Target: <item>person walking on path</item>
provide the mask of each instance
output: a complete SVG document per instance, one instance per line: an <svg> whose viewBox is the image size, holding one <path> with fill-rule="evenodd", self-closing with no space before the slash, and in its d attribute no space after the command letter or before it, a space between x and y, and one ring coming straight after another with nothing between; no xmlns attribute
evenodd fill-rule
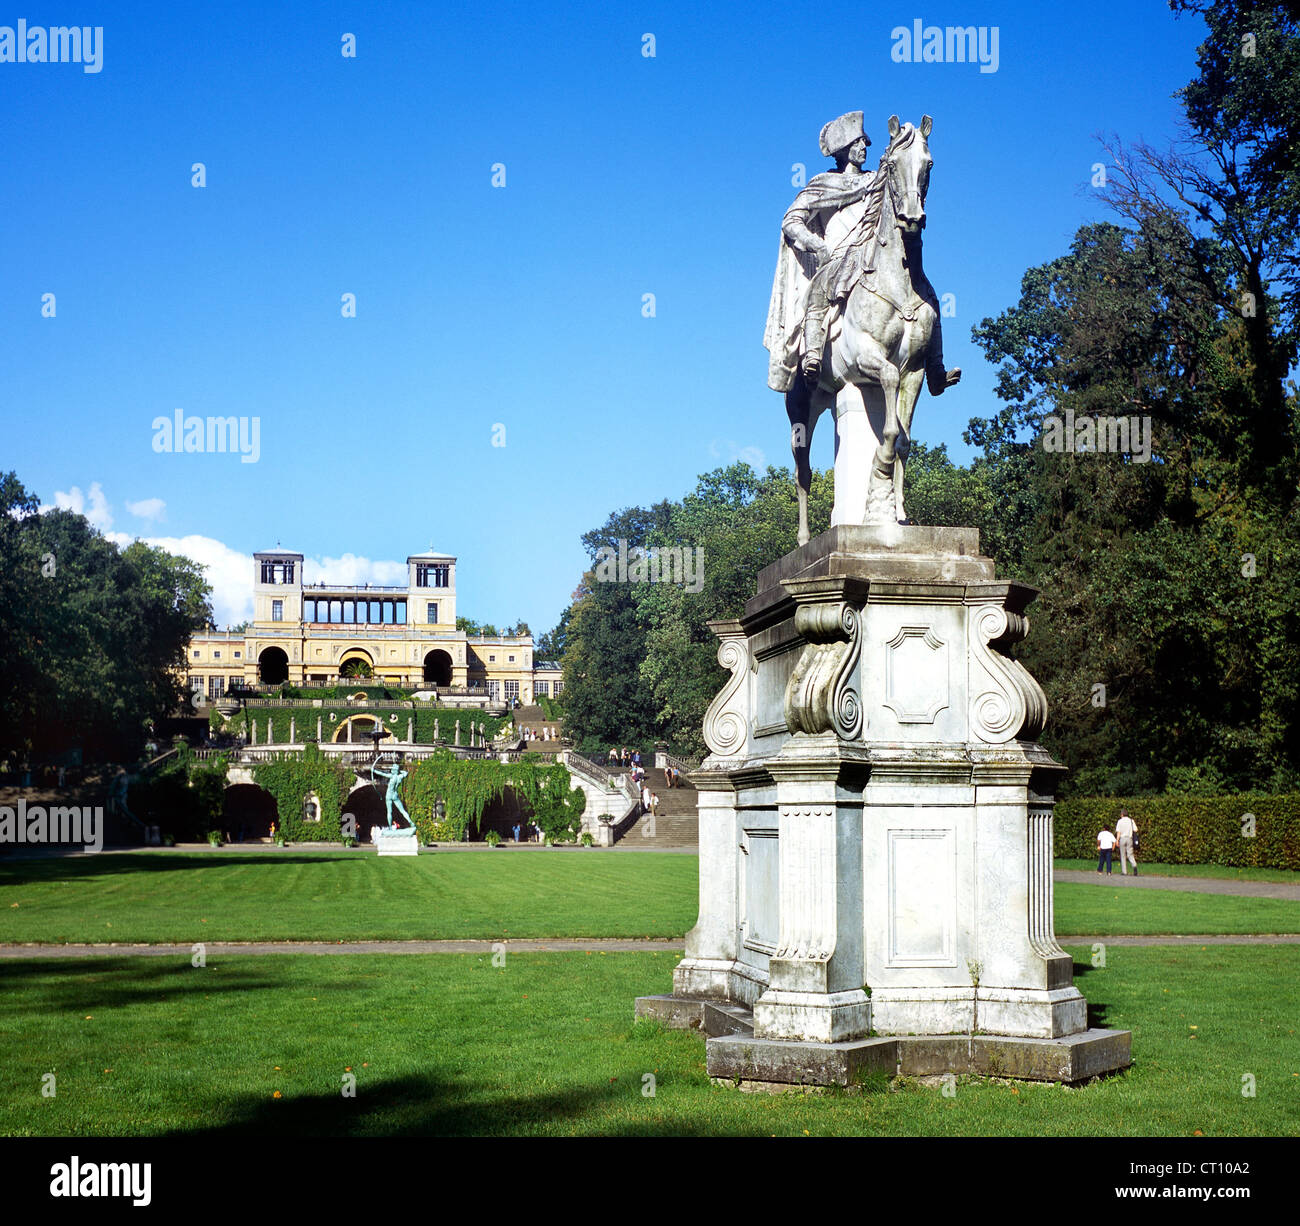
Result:
<svg viewBox="0 0 1300 1226"><path fill-rule="evenodd" d="M1112 852L1116 842L1115 835L1104 827L1097 836L1097 844L1099 852L1099 858L1097 871L1100 875L1104 869L1107 874L1112 874Z"/></svg>
<svg viewBox="0 0 1300 1226"><path fill-rule="evenodd" d="M1128 863L1132 864L1135 878L1138 874L1138 867L1134 857L1134 853L1137 837L1137 828L1126 809L1121 809L1115 832L1118 839L1119 853L1122 875L1127 875Z"/></svg>

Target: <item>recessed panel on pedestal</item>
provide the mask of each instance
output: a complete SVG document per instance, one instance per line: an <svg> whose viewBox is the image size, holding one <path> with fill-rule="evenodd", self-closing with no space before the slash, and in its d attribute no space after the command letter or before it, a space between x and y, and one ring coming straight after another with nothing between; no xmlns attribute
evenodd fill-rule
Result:
<svg viewBox="0 0 1300 1226"><path fill-rule="evenodd" d="M745 881L745 896L747 904L745 946L753 951L770 956L777 949L779 934L779 842L777 829L746 830Z"/></svg>
<svg viewBox="0 0 1300 1226"><path fill-rule="evenodd" d="M901 724L933 724L938 713L950 705L950 678L949 647L929 625L904 625L884 647L885 661L885 696L883 705L893 711Z"/></svg>
<svg viewBox="0 0 1300 1226"><path fill-rule="evenodd" d="M912 967L956 967L956 833L949 828L890 829L887 834L888 945L886 965L891 968Z"/></svg>

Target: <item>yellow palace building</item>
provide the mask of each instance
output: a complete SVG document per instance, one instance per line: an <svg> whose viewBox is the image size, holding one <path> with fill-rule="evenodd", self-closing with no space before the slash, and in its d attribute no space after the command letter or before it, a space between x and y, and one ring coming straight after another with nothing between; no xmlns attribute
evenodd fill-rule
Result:
<svg viewBox="0 0 1300 1226"><path fill-rule="evenodd" d="M254 554L254 615L250 628L242 632L210 631L194 635L186 652L189 687L217 700L235 686L337 684L362 677L395 686L482 697L485 701L533 703L536 696L558 694L562 687L559 668L536 660L532 636L479 636L456 630L456 557L431 552L409 556L405 586L351 585L303 582L303 554L277 550Z"/></svg>

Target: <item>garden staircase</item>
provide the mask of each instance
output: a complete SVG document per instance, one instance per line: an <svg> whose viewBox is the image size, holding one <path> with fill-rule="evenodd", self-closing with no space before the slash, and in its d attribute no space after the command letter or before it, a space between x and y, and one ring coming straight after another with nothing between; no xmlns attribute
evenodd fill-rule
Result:
<svg viewBox="0 0 1300 1226"><path fill-rule="evenodd" d="M647 782L650 788L659 798L659 812L653 819L647 814L642 815L629 825L614 844L615 849L663 850L698 846L698 795L696 789L683 778L679 786L667 788L662 769L651 768L647 773Z"/></svg>

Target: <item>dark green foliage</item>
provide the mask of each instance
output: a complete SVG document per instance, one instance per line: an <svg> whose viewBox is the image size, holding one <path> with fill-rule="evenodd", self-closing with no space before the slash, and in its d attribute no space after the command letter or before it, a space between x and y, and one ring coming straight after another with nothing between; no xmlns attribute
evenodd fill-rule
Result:
<svg viewBox="0 0 1300 1226"><path fill-rule="evenodd" d="M83 516L64 509L37 514L37 502L11 472L0 476L0 756L55 753L80 744L89 756L134 757L144 741L143 721L178 707L185 697L181 682L189 637L210 622L209 590L196 563L137 542L123 549L106 540Z"/></svg>
<svg viewBox="0 0 1300 1226"><path fill-rule="evenodd" d="M270 762L260 763L253 767L255 783L270 792L276 801L278 830L287 841L342 841L341 820L343 803L350 791L353 780L352 772L341 765L328 760L314 746L308 745L301 755L283 755ZM303 815L305 799L314 794L320 802L319 821L306 822Z"/></svg>
<svg viewBox="0 0 1300 1226"><path fill-rule="evenodd" d="M227 760L222 756L203 762L195 761L184 751L132 784L129 794L130 809L147 825L157 825L164 836L170 835L175 841L201 841L211 832L220 830L226 782Z"/></svg>
<svg viewBox="0 0 1300 1226"><path fill-rule="evenodd" d="M552 841L572 840L580 829L586 799L584 792L570 789L570 774L564 766L527 760L506 764L492 759L461 759L449 752L440 752L412 764L401 795L424 841L461 841L469 831L478 832L487 807L510 791L518 799L522 816L536 822ZM445 817L440 823L434 806L441 801L445 808Z"/></svg>
<svg viewBox="0 0 1300 1226"><path fill-rule="evenodd" d="M568 730L588 749L668 741L674 752L695 757L704 752L700 729L704 713L726 676L716 661L718 642L707 621L735 616L753 593L757 572L796 546L797 498L790 471L770 468L760 477L745 463L703 475L694 491L678 502L625 510L582 538L593 564L566 617L563 703ZM693 592L684 584L597 581L602 548L617 552L622 541L628 547L681 548L702 559L702 576ZM810 522L814 534L829 526L831 491L827 474L815 473L810 501Z"/></svg>
<svg viewBox="0 0 1300 1226"><path fill-rule="evenodd" d="M1054 823L1055 857L1096 859L1096 836L1104 827L1113 831L1121 807L1126 809L1138 828L1140 847L1136 860L1172 864L1215 864L1233 867L1265 867L1292 870L1300 869L1300 794L1272 795L1249 793L1223 796L1171 796L1116 798L1069 798L1056 804Z"/></svg>

